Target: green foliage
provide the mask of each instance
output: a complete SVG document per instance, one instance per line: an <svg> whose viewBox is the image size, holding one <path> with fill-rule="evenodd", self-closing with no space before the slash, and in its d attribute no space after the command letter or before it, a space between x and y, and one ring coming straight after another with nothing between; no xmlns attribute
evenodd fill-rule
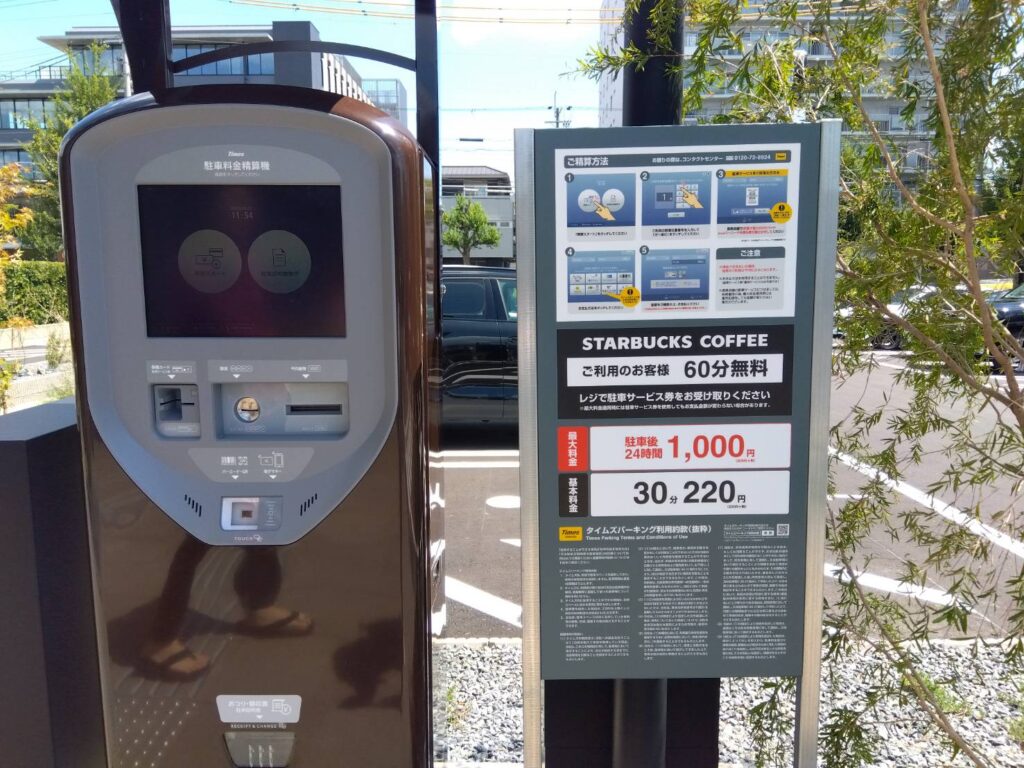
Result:
<svg viewBox="0 0 1024 768"><path fill-rule="evenodd" d="M459 696L458 688L455 683L450 683L447 687L445 693L445 721L446 725L449 730L458 730L464 727L466 718L470 713L472 707Z"/></svg>
<svg viewBox="0 0 1024 768"><path fill-rule="evenodd" d="M49 370L55 370L66 361L69 347L68 340L56 331L52 331L48 335L45 352L45 357L47 364Z"/></svg>
<svg viewBox="0 0 1024 768"><path fill-rule="evenodd" d="M472 250L478 247L495 247L500 241L500 234L497 228L489 222L484 207L462 195L457 195L453 210L443 212L442 217L443 236L442 243L459 251L465 264L469 264Z"/></svg>
<svg viewBox="0 0 1024 768"><path fill-rule="evenodd" d="M922 671L914 649L938 634L975 638L996 632L1007 638L1004 661L1013 670L1024 666L1024 572L1011 554L925 506L898 504L892 489L908 471L933 475L925 490L939 498L956 499L965 514L1020 540L1012 500L1024 485L1024 383L1010 365L1024 350L990 309L981 283L986 270L999 277L1016 274L1024 256L1024 8L1013 0L879 0L852 2L777 0L687 0L686 29L697 33L696 48L670 73L684 82L683 113L698 113L711 93L728 93L725 111L702 118L714 122L788 122L832 117L844 120L841 178L840 238L837 251L836 326L845 338L833 358L834 384L865 392L832 428L831 443L837 454L876 469L850 501L830 504L826 533L830 559L843 569L838 598L825 605L825 677L853 654L868 653L878 661L871 689L861 700L829 712L821 732L821 757L828 768L851 768L873 762L872 724L881 701L913 702L959 758L977 767L994 765L983 744L973 744L952 719L963 706L955 680L937 684ZM644 64L654 56L678 56L667 30L682 5L674 0L657 0L656 28L646 46L590 51L580 68L593 77ZM881 544L905 553L900 580L911 586L939 585L952 597L948 605L902 600L866 590L858 579ZM899 331L910 356L894 375L885 370L886 392L869 391L865 383L880 373L869 343L889 326ZM757 765L771 765L772 720L783 716L776 689L765 690ZM878 96L898 101L907 132L882 132L873 120ZM1001 510L985 497L1009 489L1010 501ZM636 12L639 0L627 0L627 15Z"/></svg>
<svg viewBox="0 0 1024 768"><path fill-rule="evenodd" d="M0 285L4 289L0 296L0 326L4 326L15 318L26 318L37 324L60 322L68 318L66 269L63 263L32 261L10 261L0 263Z"/></svg>
<svg viewBox="0 0 1024 768"><path fill-rule="evenodd" d="M55 401L74 396L76 391L76 386L74 377L70 373L64 375L58 383L48 389L47 396L50 401Z"/></svg>
<svg viewBox="0 0 1024 768"><path fill-rule="evenodd" d="M922 673L921 677L925 686L933 697L940 710L945 714L967 714L969 710L965 702L951 690L951 685L956 685L953 681L945 683L938 681L929 676Z"/></svg>
<svg viewBox="0 0 1024 768"><path fill-rule="evenodd" d="M0 357L0 414L6 413L9 406L9 392L15 376L19 367L17 363L13 361L7 361Z"/></svg>
<svg viewBox="0 0 1024 768"><path fill-rule="evenodd" d="M73 58L69 58L70 68L64 89L53 96L53 114L42 123L32 124L33 134L26 148L35 166L35 173L40 179L37 194L31 202L32 220L21 235L27 258L58 260L63 258L63 242L61 229L58 175L58 158L61 142L70 128L90 113L116 99L118 83L103 66L101 59L105 47L97 44L90 48L91 64L83 69Z"/></svg>
<svg viewBox="0 0 1024 768"><path fill-rule="evenodd" d="M792 729L794 725L794 713L793 702L796 686L796 679L791 677L785 678L764 678L760 682L763 699L748 711L748 721L751 727L755 749L755 768L785 768L792 763Z"/></svg>
<svg viewBox="0 0 1024 768"><path fill-rule="evenodd" d="M1024 750L1024 716L1018 716L1011 721L1008 728L1008 736Z"/></svg>
<svg viewBox="0 0 1024 768"><path fill-rule="evenodd" d="M0 167L0 245L15 243L32 219L32 211L23 204L35 193L35 188L24 179L21 165L14 163Z"/></svg>

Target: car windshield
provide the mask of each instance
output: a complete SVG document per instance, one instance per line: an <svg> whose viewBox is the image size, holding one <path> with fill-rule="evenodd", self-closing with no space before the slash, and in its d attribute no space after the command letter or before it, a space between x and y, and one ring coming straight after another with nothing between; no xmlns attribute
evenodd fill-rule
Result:
<svg viewBox="0 0 1024 768"><path fill-rule="evenodd" d="M1024 282L1022 284L1007 292L998 298L1002 299L1024 299Z"/></svg>
<svg viewBox="0 0 1024 768"><path fill-rule="evenodd" d="M507 279L499 279L498 284L508 319L517 319L518 312L517 285L516 281Z"/></svg>

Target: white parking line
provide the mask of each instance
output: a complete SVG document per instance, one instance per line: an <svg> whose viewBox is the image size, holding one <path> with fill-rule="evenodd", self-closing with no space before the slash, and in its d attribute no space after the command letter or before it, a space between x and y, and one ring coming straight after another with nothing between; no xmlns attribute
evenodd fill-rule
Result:
<svg viewBox="0 0 1024 768"><path fill-rule="evenodd" d="M954 604L955 598L950 594L939 589L917 586L879 575L859 571L855 573L858 583L868 588L872 589L916 598L925 602L947 606ZM842 566L824 563L824 573L827 578L841 580L846 577L845 570Z"/></svg>
<svg viewBox="0 0 1024 768"><path fill-rule="evenodd" d="M521 505L521 501L519 495L497 495L486 499L485 504L496 509L519 509Z"/></svg>
<svg viewBox="0 0 1024 768"><path fill-rule="evenodd" d="M875 362L878 366L900 371L906 370L907 366L896 365L884 362Z"/></svg>
<svg viewBox="0 0 1024 768"><path fill-rule="evenodd" d="M879 469L871 466L830 446L829 451L842 463L867 477L878 481L922 506L927 507L941 516L982 537L1020 558L1024 560L1024 542L1019 541L997 529L983 523L944 501L903 481L898 481Z"/></svg>
<svg viewBox="0 0 1024 768"><path fill-rule="evenodd" d="M509 457L519 458L520 452L517 450L446 450L441 452L442 458L486 458Z"/></svg>
<svg viewBox="0 0 1024 768"><path fill-rule="evenodd" d="M517 538L504 538L499 540L500 542L511 546L521 548L522 544L521 539Z"/></svg>
<svg viewBox="0 0 1024 768"><path fill-rule="evenodd" d="M479 469L516 468L520 466L518 450L511 449L507 450L446 450L441 453L442 461L435 465L447 469Z"/></svg>
<svg viewBox="0 0 1024 768"><path fill-rule="evenodd" d="M446 469L486 469L509 468L519 468L520 464L518 461L483 461L479 462L467 461L446 461L433 465Z"/></svg>
<svg viewBox="0 0 1024 768"><path fill-rule="evenodd" d="M521 606L472 586L450 576L445 577L445 591L446 597L513 626L522 628L521 622L522 610Z"/></svg>

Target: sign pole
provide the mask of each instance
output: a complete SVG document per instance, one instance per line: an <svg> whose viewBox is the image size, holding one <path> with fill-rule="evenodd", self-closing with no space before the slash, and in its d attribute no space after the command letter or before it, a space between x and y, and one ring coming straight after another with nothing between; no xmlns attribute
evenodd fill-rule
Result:
<svg viewBox="0 0 1024 768"><path fill-rule="evenodd" d="M841 120L829 119L821 122L820 172L814 294L815 306L812 349L811 375L810 440L807 497L806 583L802 671L798 679L794 760L795 768L813 768L817 767L818 725L820 701L821 634L823 601L823 580L828 460L830 369L833 319L831 311L834 293L836 246L838 226Z"/></svg>
<svg viewBox="0 0 1024 768"><path fill-rule="evenodd" d="M666 762L668 707L668 681L664 679L645 679L627 680L617 679L614 683L613 724L613 768L665 768ZM668 68L683 65L684 15L681 11L677 16L676 38L679 55L675 57L656 56L642 69L627 67L623 72L623 126L678 125L681 120L682 79L668 74ZM635 12L624 21L624 47L635 46L642 50L650 48L651 15L657 0L642 0ZM719 706L719 684L712 687L678 680L675 687L688 699L698 698L701 710L718 712ZM718 730L703 729L690 735L709 753L717 753Z"/></svg>
<svg viewBox="0 0 1024 768"><path fill-rule="evenodd" d="M666 763L668 696L668 679L644 679L640 680L618 679L614 683L612 757L612 768L664 768Z"/></svg>
<svg viewBox="0 0 1024 768"><path fill-rule="evenodd" d="M524 722L524 768L540 768L544 765L543 734L544 687L540 667L539 498L537 454L537 421L538 399L535 376L531 379L532 361L536 360L537 319L536 251L534 202L535 198L534 136L532 131L520 129L515 132L515 178L517 250L517 286L519 305L518 358L520 362L519 414L520 482L521 509L522 603L523 642L522 647ZM523 361L527 364L524 378Z"/></svg>

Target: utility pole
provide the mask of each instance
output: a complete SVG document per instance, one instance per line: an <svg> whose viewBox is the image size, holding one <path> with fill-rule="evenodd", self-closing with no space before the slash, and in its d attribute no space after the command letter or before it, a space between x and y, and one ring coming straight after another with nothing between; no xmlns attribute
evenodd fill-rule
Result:
<svg viewBox="0 0 1024 768"><path fill-rule="evenodd" d="M553 111L554 120L545 121L547 124L552 125L556 128L566 127L567 129L570 125L571 121L567 119L562 121L561 114L563 111L567 112L571 110L573 106L561 107L558 106L557 97L557 90L554 94L553 105L546 108Z"/></svg>

